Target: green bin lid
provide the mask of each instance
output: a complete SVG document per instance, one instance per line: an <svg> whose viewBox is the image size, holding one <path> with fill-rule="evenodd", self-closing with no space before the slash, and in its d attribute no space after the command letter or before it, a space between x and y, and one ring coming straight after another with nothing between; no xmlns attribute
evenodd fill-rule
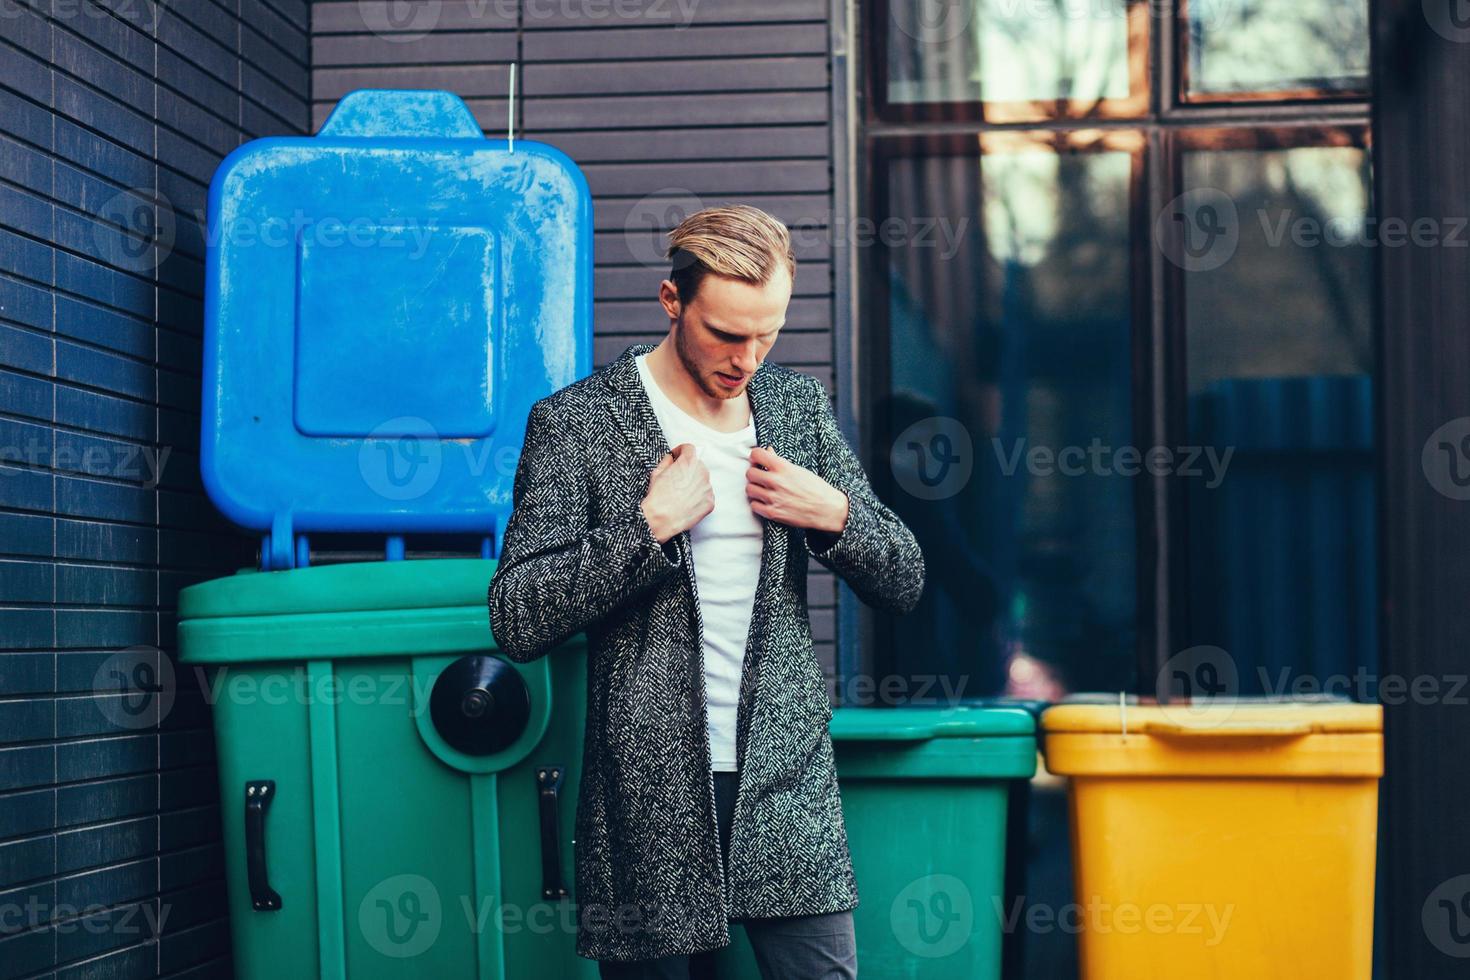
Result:
<svg viewBox="0 0 1470 980"><path fill-rule="evenodd" d="M363 658L381 656L459 654L495 649L486 599L496 561L476 558L414 559L346 563L262 572L243 568L237 574L187 587L180 591L178 637L180 661L195 664L228 664Z"/></svg>
<svg viewBox="0 0 1470 980"><path fill-rule="evenodd" d="M1032 735L1035 731L1035 720L1032 713L1022 708L966 705L929 706L908 706L891 708L847 707L835 709L828 727L833 740L872 741L910 741L949 737L973 738L978 737Z"/></svg>
<svg viewBox="0 0 1470 980"><path fill-rule="evenodd" d="M233 575L186 587L179 592L178 615L181 620L229 617L475 606L488 607L488 586L496 566L495 559L447 558L342 563L274 571L242 569Z"/></svg>

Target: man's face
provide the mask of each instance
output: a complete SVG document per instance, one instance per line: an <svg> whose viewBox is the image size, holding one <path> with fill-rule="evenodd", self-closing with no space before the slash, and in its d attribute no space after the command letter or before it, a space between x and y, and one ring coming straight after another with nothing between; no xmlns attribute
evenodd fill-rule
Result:
<svg viewBox="0 0 1470 980"><path fill-rule="evenodd" d="M675 325L676 350L683 366L710 398L728 399L743 395L749 380L774 343L784 322L792 290L791 278L782 266L767 284L756 285L711 274L702 280L692 303L680 303L672 281L663 281L659 298Z"/></svg>

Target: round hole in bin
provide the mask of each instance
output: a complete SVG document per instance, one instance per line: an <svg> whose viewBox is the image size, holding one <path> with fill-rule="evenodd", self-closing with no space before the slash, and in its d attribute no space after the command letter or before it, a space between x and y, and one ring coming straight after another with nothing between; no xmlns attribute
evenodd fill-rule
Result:
<svg viewBox="0 0 1470 980"><path fill-rule="evenodd" d="M529 690L516 669L498 657L467 655L451 663L437 678L430 695L430 715L436 730L449 746L468 755L481 756L501 751L513 743L527 727L531 708Z"/></svg>

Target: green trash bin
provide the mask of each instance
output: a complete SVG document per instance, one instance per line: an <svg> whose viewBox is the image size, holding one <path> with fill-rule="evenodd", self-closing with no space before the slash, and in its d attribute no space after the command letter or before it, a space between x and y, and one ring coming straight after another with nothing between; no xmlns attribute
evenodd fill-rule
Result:
<svg viewBox="0 0 1470 980"><path fill-rule="evenodd" d="M854 912L859 976L921 980L992 980L1001 976L1003 927L1011 910L1005 907L1007 824L1015 780L1028 780L1037 769L1035 705L998 707L974 705L890 708L836 708L830 723L846 828L860 900ZM729 980L761 980L743 927L731 926L732 943L716 955L718 975Z"/></svg>
<svg viewBox="0 0 1470 980"><path fill-rule="evenodd" d="M1029 779L1036 773L1036 719L1024 708L955 707L835 708L829 728L859 903L853 913L859 975L887 980L990 980L1001 976L1001 942L1005 917L1005 827L1012 780ZM732 940L719 963L740 980L760 980L744 932L731 929Z"/></svg>
<svg viewBox="0 0 1470 980"><path fill-rule="evenodd" d="M1004 922L1005 864L1008 800L1013 780L1030 778L1036 771L1037 755L1034 714L1021 708L957 705L944 707L838 708L830 723L849 845L860 899L854 914L860 974L884 978L991 980L1000 976Z"/></svg>
<svg viewBox="0 0 1470 980"><path fill-rule="evenodd" d="M585 717L585 650L581 638L530 664L515 664L495 652L485 597L495 561L467 558L378 561L261 572L250 569L180 591L180 662L205 668L205 690L214 710L229 904L238 980L415 978L596 977L596 964L574 954L573 831Z"/></svg>

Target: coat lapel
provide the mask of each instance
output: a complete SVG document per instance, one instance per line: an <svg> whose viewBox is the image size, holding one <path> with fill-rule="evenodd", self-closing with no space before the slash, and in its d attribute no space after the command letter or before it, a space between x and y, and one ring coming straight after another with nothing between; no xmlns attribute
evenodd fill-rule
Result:
<svg viewBox="0 0 1470 980"><path fill-rule="evenodd" d="M630 449L650 472L670 450L639 376L635 358L654 349L653 345L640 344L631 346L605 369L603 378L616 397L609 399L608 406L615 425L623 432Z"/></svg>
<svg viewBox="0 0 1470 980"><path fill-rule="evenodd" d="M752 377L748 389L755 423L757 443L762 446L771 446L782 458L790 458L792 453L790 428L788 424L789 413L783 395L772 382L772 371L763 365ZM761 572L757 588L757 596L770 595L778 585L784 572L789 531L787 527L772 521L765 521Z"/></svg>
<svg viewBox="0 0 1470 980"><path fill-rule="evenodd" d="M737 724L737 767L743 773L747 771L746 756L752 727L760 676L760 667L770 633L767 617L768 597L779 595L788 560L790 532L785 525L769 520L763 522L763 546L754 607L750 623L738 699ZM782 458L791 458L792 452L788 407L783 396L773 381L771 369L761 366L752 378L748 389L756 428L757 444L771 447ZM742 790L737 785L737 814ZM732 852L735 846L732 830Z"/></svg>
<svg viewBox="0 0 1470 980"><path fill-rule="evenodd" d="M630 347L604 370L604 381L617 397L610 400L609 409L615 423L624 434L632 450L651 471L670 450L639 376L635 358L654 349L654 345L638 344ZM778 387L773 381L771 369L762 365L751 378L748 389L758 444L773 447L779 455L789 458L793 450L789 428L789 409Z"/></svg>
<svg viewBox="0 0 1470 980"><path fill-rule="evenodd" d="M740 686L737 726L737 760L742 770L759 676L759 665L769 634L763 598L779 594L789 555L790 529L776 522L764 521L761 563ZM626 438L630 450L650 472L670 450L638 373L634 358L655 348L651 344L632 345L604 370L604 379L614 396L608 401L612 420ZM748 390L758 445L771 447L784 458L791 458L794 451L790 408L770 368L762 365L751 378ZM687 531L681 543L696 608L689 610L698 637L702 625L697 606L698 593ZM702 677L694 682L702 685Z"/></svg>

